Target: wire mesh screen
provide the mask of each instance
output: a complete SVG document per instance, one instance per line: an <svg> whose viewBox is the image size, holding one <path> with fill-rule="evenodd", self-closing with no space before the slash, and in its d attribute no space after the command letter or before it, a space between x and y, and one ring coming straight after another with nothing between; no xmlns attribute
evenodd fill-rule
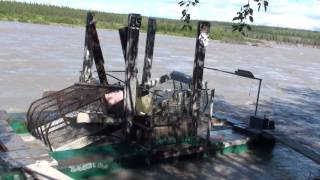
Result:
<svg viewBox="0 0 320 180"><path fill-rule="evenodd" d="M192 96L194 95L194 91L191 90L189 84L183 83L176 81L170 80L157 86L152 89L153 99L153 108L152 119L153 129L152 134L153 140L152 145L161 145L176 144L188 142L196 137L197 129L197 123L194 122L193 113L193 107ZM201 113L208 103L207 93L206 90L201 90L200 95L201 97L198 106L200 109Z"/></svg>
<svg viewBox="0 0 320 180"><path fill-rule="evenodd" d="M100 124L77 124L75 120L78 112L82 110L89 110L102 111L101 107L102 99L107 92L117 89L116 87L82 84L76 84L67 88L37 100L31 104L27 114L28 126L29 131L36 137L42 140L51 148L50 146L57 147L81 137L103 130L104 126Z"/></svg>

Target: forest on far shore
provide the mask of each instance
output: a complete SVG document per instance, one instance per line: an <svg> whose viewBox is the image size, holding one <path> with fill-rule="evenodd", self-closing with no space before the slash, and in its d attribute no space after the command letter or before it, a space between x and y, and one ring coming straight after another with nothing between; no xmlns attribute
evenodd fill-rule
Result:
<svg viewBox="0 0 320 180"><path fill-rule="evenodd" d="M262 26L252 26L252 31L246 31L244 36L237 32L232 32L232 23L212 21L210 37L211 39L220 40L225 42L240 43L245 43L249 42L254 43L258 43L264 40L270 41L274 41L279 43L298 44L306 45L316 47L320 47L320 32L303 30ZM87 11L65 7L29 3L25 3L10 1L0 1L0 20L26 22L30 23L51 24L56 24L79 25L84 26L86 18ZM192 28L191 30L187 28L182 29L184 24L182 21L169 19L157 18L157 33L181 36L194 37L196 33L196 21L190 21ZM96 12L97 28L116 29L123 27L127 24L127 15L101 12ZM147 27L147 17L143 17L142 27L142 31L146 31Z"/></svg>

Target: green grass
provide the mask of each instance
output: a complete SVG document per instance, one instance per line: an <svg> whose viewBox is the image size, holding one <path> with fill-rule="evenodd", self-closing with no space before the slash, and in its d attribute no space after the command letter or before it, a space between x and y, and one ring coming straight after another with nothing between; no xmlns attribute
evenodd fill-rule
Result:
<svg viewBox="0 0 320 180"><path fill-rule="evenodd" d="M320 47L320 32L283 28L260 26L253 26L252 31L248 32L243 36L238 32L232 32L232 23L220 22L213 21L212 24L210 36L211 39L220 40L228 42L242 43L249 42L262 42L258 40L262 40L275 41L280 43L301 44L317 47ZM84 26L86 17L86 11L72 8L26 3L4 1L0 1L0 20L15 21L31 23L48 24L62 24L69 25ZM196 33L196 21L191 21L192 30L187 29L182 30L183 22L178 20L164 19L159 18L157 21L157 33L181 36L194 37ZM126 26L127 22L127 15L100 12L96 12L97 28L116 29ZM145 33L147 26L147 18L143 16L142 29Z"/></svg>

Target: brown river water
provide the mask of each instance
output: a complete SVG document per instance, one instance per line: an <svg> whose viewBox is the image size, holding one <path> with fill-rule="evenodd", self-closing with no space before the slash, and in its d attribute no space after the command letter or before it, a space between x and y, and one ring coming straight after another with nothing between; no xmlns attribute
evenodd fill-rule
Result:
<svg viewBox="0 0 320 180"><path fill-rule="evenodd" d="M229 71L240 69L250 70L255 76L263 79L259 111L258 115L267 117L275 121L277 130L320 153L320 49L297 46L281 45L270 43L266 46L254 46L224 43L215 41L211 41L207 49L205 65L211 67ZM84 28L80 27L52 26L0 21L0 40L1 44L0 53L0 109L4 109L10 112L25 112L32 101L40 97L43 90L59 90L77 82L82 65L84 37ZM313 179L320 176L320 166L292 150L280 144L276 144L273 152L268 154L251 152L235 155L220 156L213 158L154 165L140 170L127 170L115 173L112 177L122 179L256 179ZM258 82L234 76L206 70L204 79L210 83L207 87L216 89L215 109L243 119L253 114ZM156 39L152 77L156 77L174 70L181 71L191 75L194 55L195 39L161 35L157 35ZM124 70L124 62L118 32L109 30L98 30L107 70ZM138 65L141 72L144 57L145 33L140 33Z"/></svg>

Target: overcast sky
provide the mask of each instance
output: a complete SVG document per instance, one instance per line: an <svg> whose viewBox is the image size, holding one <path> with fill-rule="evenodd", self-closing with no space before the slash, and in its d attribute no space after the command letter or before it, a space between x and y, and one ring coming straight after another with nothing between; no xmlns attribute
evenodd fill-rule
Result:
<svg viewBox="0 0 320 180"><path fill-rule="evenodd" d="M179 19L181 16L181 8L177 3L181 0L17 0L19 1L34 2L76 8L88 10L94 10L117 13L139 13L146 16L150 16L159 17ZM320 31L320 0L269 0L269 8L266 13L263 11L259 12L255 11L254 18L254 24L259 25L263 25L285 27ZM248 0L199 0L201 3L191 9L191 19L213 20L230 22L242 5L246 4ZM253 9L257 10L257 7L252 0Z"/></svg>

